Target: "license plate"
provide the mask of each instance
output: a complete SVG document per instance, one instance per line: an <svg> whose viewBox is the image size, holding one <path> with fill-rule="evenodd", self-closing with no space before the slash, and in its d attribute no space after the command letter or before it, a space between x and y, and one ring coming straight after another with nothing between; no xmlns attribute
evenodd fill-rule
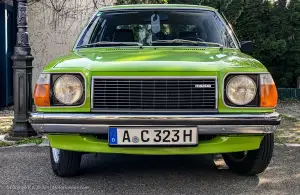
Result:
<svg viewBox="0 0 300 195"><path fill-rule="evenodd" d="M196 127L172 127L168 128L162 127L157 128L155 127L148 128L142 127L122 127L118 128L112 127L109 130L109 145L133 146L138 145L144 146L149 145L147 146L164 145L198 145L198 132Z"/></svg>

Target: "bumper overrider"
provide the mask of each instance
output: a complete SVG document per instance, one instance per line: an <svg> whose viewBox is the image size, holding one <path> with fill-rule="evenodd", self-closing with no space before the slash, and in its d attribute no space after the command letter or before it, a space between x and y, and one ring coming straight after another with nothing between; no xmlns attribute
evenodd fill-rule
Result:
<svg viewBox="0 0 300 195"><path fill-rule="evenodd" d="M118 127L125 126L132 127L143 126L147 127L151 126L164 127L168 126L193 127L197 126L199 135L211 135L215 134L219 135L230 134L259 134L274 133L277 127L280 123L279 113L273 112L274 113L254 114L222 114L200 115L139 115L107 114L85 113L30 113L30 122L34 130L40 133L53 134L107 134L109 127Z"/></svg>

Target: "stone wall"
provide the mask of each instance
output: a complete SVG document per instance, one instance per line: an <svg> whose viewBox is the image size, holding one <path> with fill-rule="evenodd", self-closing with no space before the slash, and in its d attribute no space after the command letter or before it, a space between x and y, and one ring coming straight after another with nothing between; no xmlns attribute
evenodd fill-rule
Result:
<svg viewBox="0 0 300 195"><path fill-rule="evenodd" d="M34 57L33 66L34 66L33 73L33 84L35 84L37 78L45 65L55 58L66 54L70 52L83 27L92 15L99 7L104 6L112 5L115 0L28 0L29 9L28 10L28 21L29 39L32 49L32 53Z"/></svg>

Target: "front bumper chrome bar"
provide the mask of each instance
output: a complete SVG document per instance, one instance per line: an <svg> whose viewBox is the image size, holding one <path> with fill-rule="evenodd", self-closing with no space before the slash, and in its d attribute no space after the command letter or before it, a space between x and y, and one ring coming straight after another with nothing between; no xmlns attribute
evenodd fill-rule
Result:
<svg viewBox="0 0 300 195"><path fill-rule="evenodd" d="M280 122L280 118L277 112L262 114L222 114L200 115L136 115L114 114L104 114L82 113L30 113L30 122L35 131L42 133L70 133L93 134L108 134L108 127L118 127L122 126L135 127L139 126L152 127L178 126L182 127L185 126L189 127L197 125L199 134L251 134L274 133Z"/></svg>

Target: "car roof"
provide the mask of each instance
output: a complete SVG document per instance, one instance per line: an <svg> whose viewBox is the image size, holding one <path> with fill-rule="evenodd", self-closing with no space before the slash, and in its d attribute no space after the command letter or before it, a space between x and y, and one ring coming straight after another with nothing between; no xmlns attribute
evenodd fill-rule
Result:
<svg viewBox="0 0 300 195"><path fill-rule="evenodd" d="M145 9L198 9L205 10L216 11L216 9L211 7L205 6L196 5L182 4L136 4L132 5L122 5L108 6L99 8L99 11L103 11L126 10Z"/></svg>

